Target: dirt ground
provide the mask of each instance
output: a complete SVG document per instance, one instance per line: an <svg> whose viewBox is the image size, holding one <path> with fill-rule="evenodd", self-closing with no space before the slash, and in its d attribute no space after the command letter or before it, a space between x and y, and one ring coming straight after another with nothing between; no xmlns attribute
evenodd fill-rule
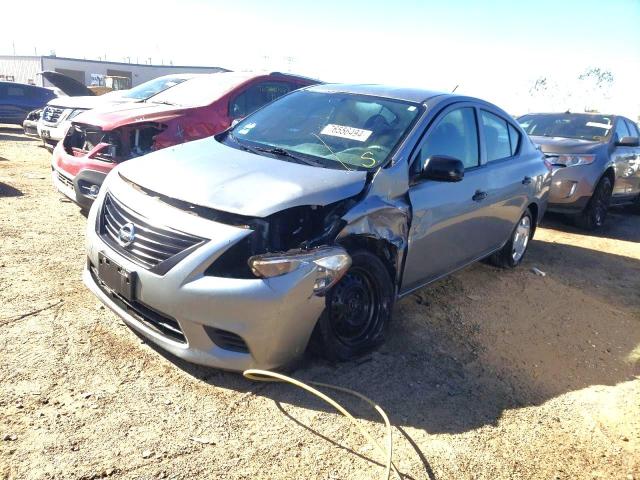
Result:
<svg viewBox="0 0 640 480"><path fill-rule="evenodd" d="M617 210L603 231L592 237L563 224L560 218L550 218L538 232L522 267L507 272L479 263L398 302L387 344L356 362L333 365L318 359L306 359L292 375L354 388L378 402L388 412L394 427L394 460L407 479L640 479L640 216ZM281 384L254 384L235 374L188 365L149 346L106 309L82 285L85 219L74 204L63 202L50 183L49 153L12 126L0 127L0 479L111 478L320 479L371 479L382 477L381 456L340 416L303 392ZM379 440L384 438L383 426L374 413L353 398L336 395ZM534 266L547 273L544 278L531 272Z"/></svg>

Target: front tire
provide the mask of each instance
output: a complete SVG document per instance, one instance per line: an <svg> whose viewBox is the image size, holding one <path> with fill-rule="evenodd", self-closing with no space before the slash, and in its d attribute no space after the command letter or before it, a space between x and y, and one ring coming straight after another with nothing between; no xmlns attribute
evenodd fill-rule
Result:
<svg viewBox="0 0 640 480"><path fill-rule="evenodd" d="M500 250L489 257L489 259L492 264L501 268L513 268L519 265L522 261L527 250L530 241L532 237L534 227L533 222L533 217L529 209L527 208L516 225L508 242Z"/></svg>
<svg viewBox="0 0 640 480"><path fill-rule="evenodd" d="M341 361L350 360L374 348L383 342L390 319L395 296L395 289L388 269L379 257L365 250L357 250L351 254L352 265L344 276L329 292L326 297L326 307L317 324L312 343L314 351L328 359Z"/></svg>
<svg viewBox="0 0 640 480"><path fill-rule="evenodd" d="M598 183L584 211L576 217L576 225L586 230L592 231L602 227L605 221L608 211L613 189L611 181L606 175Z"/></svg>

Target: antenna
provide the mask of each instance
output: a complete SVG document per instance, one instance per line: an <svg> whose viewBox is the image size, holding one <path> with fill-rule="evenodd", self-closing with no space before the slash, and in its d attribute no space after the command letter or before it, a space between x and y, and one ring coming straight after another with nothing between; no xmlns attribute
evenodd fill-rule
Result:
<svg viewBox="0 0 640 480"><path fill-rule="evenodd" d="M459 86L459 84L457 84L453 89L451 93L454 93L457 89Z"/></svg>

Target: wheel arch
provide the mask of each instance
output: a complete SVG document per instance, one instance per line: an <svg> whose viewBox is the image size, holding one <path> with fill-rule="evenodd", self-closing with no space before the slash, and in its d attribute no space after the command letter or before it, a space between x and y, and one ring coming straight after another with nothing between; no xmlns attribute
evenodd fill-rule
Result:
<svg viewBox="0 0 640 480"><path fill-rule="evenodd" d="M366 250L374 254L381 259L387 269L397 291L399 270L398 259L398 250L396 246L390 242L384 239L368 235L356 234L351 234L338 240L338 244L344 247L349 253L359 249Z"/></svg>
<svg viewBox="0 0 640 480"><path fill-rule="evenodd" d="M528 205L527 209L528 208L533 218L532 219L532 228L531 237L533 237L537 228L538 224L538 223L541 219L539 217L539 210L540 210L538 205L536 202L532 202Z"/></svg>

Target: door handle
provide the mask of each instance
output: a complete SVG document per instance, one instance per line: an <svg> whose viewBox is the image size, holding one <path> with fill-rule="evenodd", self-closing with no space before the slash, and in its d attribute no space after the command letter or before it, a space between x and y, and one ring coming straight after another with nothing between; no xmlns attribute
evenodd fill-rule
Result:
<svg viewBox="0 0 640 480"><path fill-rule="evenodd" d="M472 198L473 201L479 202L483 200L487 197L487 192L476 190L476 191Z"/></svg>
<svg viewBox="0 0 640 480"><path fill-rule="evenodd" d="M531 177L527 176L525 176L522 181L523 186L524 185L528 185L532 183L533 179Z"/></svg>

